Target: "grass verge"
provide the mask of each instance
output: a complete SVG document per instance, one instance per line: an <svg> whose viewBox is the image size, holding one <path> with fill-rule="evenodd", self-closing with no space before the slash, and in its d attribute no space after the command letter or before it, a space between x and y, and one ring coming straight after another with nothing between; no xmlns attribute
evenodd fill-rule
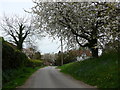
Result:
<svg viewBox="0 0 120 90"><path fill-rule="evenodd" d="M61 69L61 72L68 74L72 76L76 79L80 80L88 84L93 86L97 86L97 88L118 88L118 87L120 88L119 82L120 78L118 74L120 72L120 68L118 66L118 53L113 52L111 53L105 54L102 56L98 58L93 58L82 61L66 64L62 66L58 67Z"/></svg>
<svg viewBox="0 0 120 90"><path fill-rule="evenodd" d="M29 67L25 67L21 68L11 71L13 77L11 77L12 79L13 80L9 82L4 84L3 87L3 89L1 90L6 90L7 88L7 90L11 88L13 88L11 89L18 87L16 86L20 86L23 85L28 78L36 71L41 68L45 66L41 66L39 67L34 67L36 68Z"/></svg>

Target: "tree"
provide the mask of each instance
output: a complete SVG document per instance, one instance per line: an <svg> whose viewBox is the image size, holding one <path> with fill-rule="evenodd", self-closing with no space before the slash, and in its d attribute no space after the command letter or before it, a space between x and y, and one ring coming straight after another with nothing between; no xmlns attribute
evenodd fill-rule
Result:
<svg viewBox="0 0 120 90"><path fill-rule="evenodd" d="M11 37L12 37L13 40L12 41L15 45L16 43L17 49L22 50L23 46L23 43L28 36L32 31L33 27L32 29L32 23L29 18L29 21L28 19L24 17L20 17L15 15L14 17L10 17L4 16L4 18L2 22L1 23L1 27L5 32L5 33Z"/></svg>
<svg viewBox="0 0 120 90"><path fill-rule="evenodd" d="M63 55L63 64L66 64L71 62L75 62L77 59L76 60L77 54L73 51L66 51L68 52L64 52ZM61 56L62 56L60 52L58 52L55 62L55 65L61 65Z"/></svg>
<svg viewBox="0 0 120 90"><path fill-rule="evenodd" d="M69 44L72 40L73 43L77 42L81 47L87 47L91 50L93 58L94 57L98 57L98 48L99 48L101 43L103 42L106 43L113 39L113 35L111 34L113 31L113 26L114 28L114 29L118 30L118 26L117 28L118 23L117 21L118 16L116 16L117 15L118 3L100 2L90 2L92 3L84 2L85 3L79 2L59 2L55 3L51 2L47 3L45 2L43 3L38 1L34 1L35 5L36 3L35 7L32 8L32 12L35 14L38 19L35 21L39 22L38 24L40 28L43 28L47 32L52 35L60 37L62 33L62 35L67 42L68 36L69 38ZM115 13L115 15L114 14L112 13ZM110 39L108 38L111 37Z"/></svg>
<svg viewBox="0 0 120 90"><path fill-rule="evenodd" d="M35 52L34 57L34 59L39 59L40 61L41 57L41 53L39 52Z"/></svg>

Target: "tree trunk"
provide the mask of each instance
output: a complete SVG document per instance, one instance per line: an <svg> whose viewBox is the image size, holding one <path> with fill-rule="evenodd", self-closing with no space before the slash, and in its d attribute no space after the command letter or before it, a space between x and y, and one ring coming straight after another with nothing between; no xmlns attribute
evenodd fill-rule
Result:
<svg viewBox="0 0 120 90"><path fill-rule="evenodd" d="M98 48L92 48L91 50L92 54L92 58L93 57L97 58L98 56Z"/></svg>
<svg viewBox="0 0 120 90"><path fill-rule="evenodd" d="M93 39L89 42L89 44L90 42L89 47L92 53L92 57L96 57L94 58L98 57L98 50L97 43L97 39Z"/></svg>
<svg viewBox="0 0 120 90"><path fill-rule="evenodd" d="M17 46L17 49L21 51L22 49L22 43L20 41Z"/></svg>

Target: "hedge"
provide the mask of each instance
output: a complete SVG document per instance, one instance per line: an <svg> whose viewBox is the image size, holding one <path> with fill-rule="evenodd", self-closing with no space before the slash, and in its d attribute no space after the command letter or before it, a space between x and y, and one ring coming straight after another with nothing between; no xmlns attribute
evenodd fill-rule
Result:
<svg viewBox="0 0 120 90"><path fill-rule="evenodd" d="M43 62L39 60L35 60L29 59L27 62L27 66L29 67L33 67L42 66L43 64Z"/></svg>

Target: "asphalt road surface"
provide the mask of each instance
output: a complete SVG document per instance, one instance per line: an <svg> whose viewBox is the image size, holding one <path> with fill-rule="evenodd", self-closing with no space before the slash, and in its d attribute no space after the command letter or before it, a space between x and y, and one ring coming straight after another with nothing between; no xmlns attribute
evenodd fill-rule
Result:
<svg viewBox="0 0 120 90"><path fill-rule="evenodd" d="M50 66L40 69L33 74L25 83L22 87L21 85L20 88L93 88L95 87L86 84L80 81L76 80L70 76L60 72L59 73L59 69L55 69L55 67L51 66Z"/></svg>

